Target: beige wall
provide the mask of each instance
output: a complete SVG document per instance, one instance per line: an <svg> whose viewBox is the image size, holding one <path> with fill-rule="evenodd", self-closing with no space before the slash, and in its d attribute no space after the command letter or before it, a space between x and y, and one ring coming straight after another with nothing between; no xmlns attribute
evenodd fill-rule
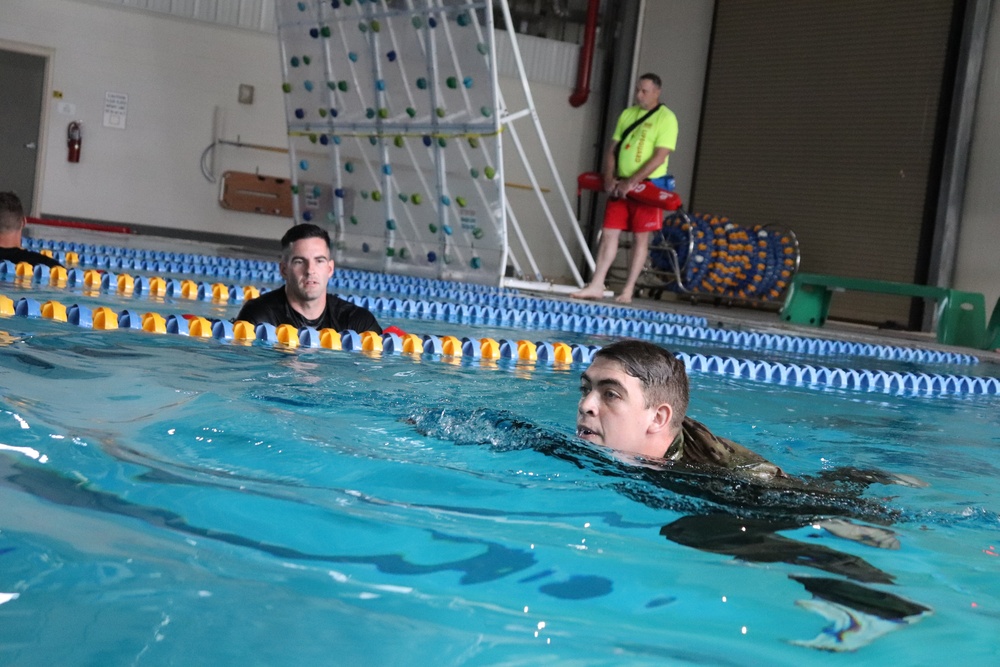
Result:
<svg viewBox="0 0 1000 667"><path fill-rule="evenodd" d="M993 1L983 62L983 68L972 136L972 143L959 236L954 283L955 288L985 294L988 312L1000 297L1000 196L1000 2Z"/></svg>
<svg viewBox="0 0 1000 667"><path fill-rule="evenodd" d="M639 42L636 66L636 76L648 71L656 72L663 80L662 101L677 115L679 128L677 149L670 157L669 170L675 176L678 190L685 202L689 199L695 158L704 84L707 66L715 0L647 0Z"/></svg>

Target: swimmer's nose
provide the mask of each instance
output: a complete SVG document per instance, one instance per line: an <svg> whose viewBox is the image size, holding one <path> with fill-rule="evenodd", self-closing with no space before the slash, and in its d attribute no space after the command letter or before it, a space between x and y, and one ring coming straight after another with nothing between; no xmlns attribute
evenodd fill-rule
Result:
<svg viewBox="0 0 1000 667"><path fill-rule="evenodd" d="M578 413L583 414L594 414L594 408L596 401L592 397L592 391L582 396L578 405Z"/></svg>

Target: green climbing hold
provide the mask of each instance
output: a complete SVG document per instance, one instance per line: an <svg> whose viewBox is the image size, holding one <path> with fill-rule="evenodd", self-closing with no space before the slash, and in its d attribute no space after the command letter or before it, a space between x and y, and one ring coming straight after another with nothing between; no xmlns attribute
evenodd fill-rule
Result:
<svg viewBox="0 0 1000 667"><path fill-rule="evenodd" d="M322 26L320 31L321 35L325 38L329 38L331 35L331 30L329 26Z"/></svg>
<svg viewBox="0 0 1000 667"><path fill-rule="evenodd" d="M446 80L446 85L452 89L456 89L458 84L456 76L449 76Z"/></svg>
<svg viewBox="0 0 1000 667"><path fill-rule="evenodd" d="M325 108L320 108L318 111L320 117L324 118L326 117L328 112Z"/></svg>
<svg viewBox="0 0 1000 667"><path fill-rule="evenodd" d="M427 89L428 85L427 78L421 77L416 80L416 84L418 88L422 90Z"/></svg>
<svg viewBox="0 0 1000 667"><path fill-rule="evenodd" d="M468 137L468 142L471 148L475 148L474 149L479 147L479 142L478 138L474 137Z"/></svg>
<svg viewBox="0 0 1000 667"><path fill-rule="evenodd" d="M367 108L365 114L367 119L372 119L374 118L376 113L374 109L370 108Z"/></svg>
<svg viewBox="0 0 1000 667"><path fill-rule="evenodd" d="M472 234L475 239L480 239L484 236L484 232L481 228L477 227L472 230Z"/></svg>
<svg viewBox="0 0 1000 667"><path fill-rule="evenodd" d="M349 219L351 224L356 225L358 224L358 220L356 216L352 215Z"/></svg>
<svg viewBox="0 0 1000 667"><path fill-rule="evenodd" d="M404 139L401 135L397 135L394 139L394 144L396 147L400 147L400 148L404 146Z"/></svg>
<svg viewBox="0 0 1000 667"><path fill-rule="evenodd" d="M458 206L460 207L464 207L466 206L466 202L465 198L461 197L456 197L455 200Z"/></svg>
<svg viewBox="0 0 1000 667"><path fill-rule="evenodd" d="M359 29L362 33L366 33L368 29L368 25L363 22L358 25Z"/></svg>
<svg viewBox="0 0 1000 667"><path fill-rule="evenodd" d="M372 134L369 138L369 143L373 146L377 145L378 141L377 136Z"/></svg>
<svg viewBox="0 0 1000 667"><path fill-rule="evenodd" d="M311 62L311 57L306 55L302 57L302 61L304 65L309 65Z"/></svg>
<svg viewBox="0 0 1000 667"><path fill-rule="evenodd" d="M489 117L492 115L493 111L490 107L483 106L482 108L481 106L481 114L485 117Z"/></svg>
<svg viewBox="0 0 1000 667"><path fill-rule="evenodd" d="M494 177L496 172L493 167L488 166L484 168L484 174L486 178L492 180Z"/></svg>
<svg viewBox="0 0 1000 667"><path fill-rule="evenodd" d="M370 24L370 27L373 32L378 33L380 30L380 22L376 20L372 20Z"/></svg>
<svg viewBox="0 0 1000 667"><path fill-rule="evenodd" d="M407 115L412 118L416 116L416 111L415 109L411 107L407 107L406 110Z"/></svg>
<svg viewBox="0 0 1000 667"><path fill-rule="evenodd" d="M444 149L447 145L447 141L445 137L439 137L438 140L438 145Z"/></svg>
<svg viewBox="0 0 1000 667"><path fill-rule="evenodd" d="M395 254L395 249L390 247L386 249L386 255L389 257L393 257Z"/></svg>
<svg viewBox="0 0 1000 667"><path fill-rule="evenodd" d="M391 231L395 230L396 228L396 223L394 219L388 219L386 222L386 228Z"/></svg>
<svg viewBox="0 0 1000 667"><path fill-rule="evenodd" d="M398 254L399 258L404 260L407 259L409 254L407 249L404 247L399 249Z"/></svg>
<svg viewBox="0 0 1000 667"><path fill-rule="evenodd" d="M378 191L372 191L371 196L372 200L377 202L381 200L382 196L380 192Z"/></svg>
<svg viewBox="0 0 1000 667"><path fill-rule="evenodd" d="M291 83L287 83L287 82L282 84L282 89L284 93L290 93L292 89Z"/></svg>
<svg viewBox="0 0 1000 667"><path fill-rule="evenodd" d="M422 202L422 197L419 193L414 193L410 198L413 204L418 205Z"/></svg>
<svg viewBox="0 0 1000 667"><path fill-rule="evenodd" d="M294 194L298 194L299 192L299 186L297 185L292 185L291 188L291 192Z"/></svg>
<svg viewBox="0 0 1000 667"><path fill-rule="evenodd" d="M438 228L435 224L431 223L428 225L429 229L429 230L432 234L436 234L438 232Z"/></svg>
<svg viewBox="0 0 1000 667"><path fill-rule="evenodd" d="M422 18L418 16L414 16L411 21L414 28L419 29L423 26Z"/></svg>
<svg viewBox="0 0 1000 667"><path fill-rule="evenodd" d="M309 141L313 144L316 144L318 139L317 135L311 132L308 136Z"/></svg>
<svg viewBox="0 0 1000 667"><path fill-rule="evenodd" d="M346 162L344 165L344 169L349 173L353 173L354 169L354 166L352 162Z"/></svg>
<svg viewBox="0 0 1000 667"><path fill-rule="evenodd" d="M378 110L378 114L380 118L384 119L388 118L389 113L387 108L379 108Z"/></svg>
<svg viewBox="0 0 1000 667"><path fill-rule="evenodd" d="M446 112L444 108L442 107L437 107L436 110L436 114L439 118L443 118L445 116Z"/></svg>
<svg viewBox="0 0 1000 667"><path fill-rule="evenodd" d="M348 91L348 82L345 80L341 81L337 84L338 89L342 92L344 92Z"/></svg>

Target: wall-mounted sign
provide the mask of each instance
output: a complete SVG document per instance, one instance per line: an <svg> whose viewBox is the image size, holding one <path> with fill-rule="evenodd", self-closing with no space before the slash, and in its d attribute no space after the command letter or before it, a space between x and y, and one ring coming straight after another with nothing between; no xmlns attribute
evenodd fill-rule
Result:
<svg viewBox="0 0 1000 667"><path fill-rule="evenodd" d="M106 92L105 98L103 124L106 127L125 130L126 125L128 96L122 93Z"/></svg>

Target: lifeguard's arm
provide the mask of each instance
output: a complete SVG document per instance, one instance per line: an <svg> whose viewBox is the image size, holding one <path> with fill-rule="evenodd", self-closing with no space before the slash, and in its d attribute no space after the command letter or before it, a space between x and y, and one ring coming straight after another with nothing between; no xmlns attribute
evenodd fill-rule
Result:
<svg viewBox="0 0 1000 667"><path fill-rule="evenodd" d="M650 157L640 168L640 169L627 179L624 179L619 185L619 191L623 196L632 190L665 162L671 152L669 148L664 147L656 147L653 153Z"/></svg>
<svg viewBox="0 0 1000 667"><path fill-rule="evenodd" d="M602 173L605 193L611 193L617 185L616 152L617 147L620 142L616 141L611 141L604 155Z"/></svg>

